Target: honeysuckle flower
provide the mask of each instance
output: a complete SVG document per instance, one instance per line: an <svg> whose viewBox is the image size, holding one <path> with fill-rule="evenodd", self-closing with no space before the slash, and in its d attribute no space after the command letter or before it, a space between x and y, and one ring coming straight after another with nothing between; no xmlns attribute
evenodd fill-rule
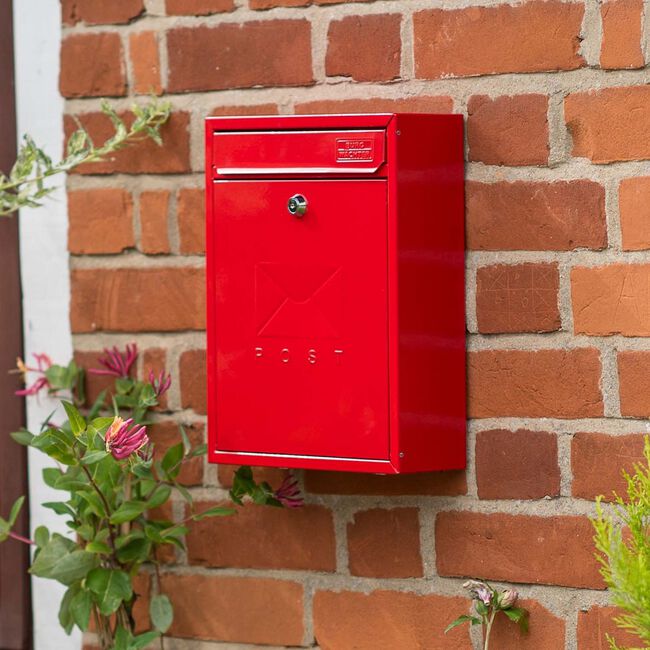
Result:
<svg viewBox="0 0 650 650"><path fill-rule="evenodd" d="M463 587L469 591L473 599L482 601L487 606L489 606L491 602L493 593L489 586L485 583L474 580L464 582Z"/></svg>
<svg viewBox="0 0 650 650"><path fill-rule="evenodd" d="M165 371L161 371L157 378L154 374L152 369L149 373L149 381L153 388L156 396L159 399L170 388L172 379L171 378L171 374L166 374Z"/></svg>
<svg viewBox="0 0 650 650"><path fill-rule="evenodd" d="M132 425L133 419L131 418L124 420L120 417L116 416L106 432L105 439L106 451L110 453L117 460L121 460L129 457L132 453L137 452L146 446L149 442L145 426Z"/></svg>
<svg viewBox="0 0 650 650"><path fill-rule="evenodd" d="M105 357L98 358L98 362L105 368L93 369L89 369L90 373L98 375L110 375L122 378L129 378L130 371L138 356L137 343L127 344L124 354L115 345L112 349L104 348Z"/></svg>
<svg viewBox="0 0 650 650"><path fill-rule="evenodd" d="M281 485L274 493L274 497L284 506L288 508L298 508L304 506L304 500L302 495L301 495L297 480L292 475L288 475L283 481Z"/></svg>
<svg viewBox="0 0 650 650"><path fill-rule="evenodd" d="M513 606L517 600L519 595L517 591L513 589L507 589L501 593L500 600L500 606L504 609L506 609Z"/></svg>
<svg viewBox="0 0 650 650"><path fill-rule="evenodd" d="M27 366L21 358L17 358L17 367L15 371L20 374L24 383L27 384L27 377L28 373L36 373L40 376L31 384L22 389L15 391L15 395L22 396L37 395L43 388L49 388L49 383L45 375L46 370L53 364L49 356L43 353L36 353L32 355L35 358L37 366L33 367Z"/></svg>

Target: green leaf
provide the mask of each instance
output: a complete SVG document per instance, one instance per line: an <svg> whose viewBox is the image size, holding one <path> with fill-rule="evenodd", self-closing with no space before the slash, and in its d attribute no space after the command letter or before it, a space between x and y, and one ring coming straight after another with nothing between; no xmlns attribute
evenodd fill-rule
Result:
<svg viewBox="0 0 650 650"><path fill-rule="evenodd" d="M170 538L176 537L180 537L187 534L188 528L184 526L180 525L176 525L165 529L161 531L160 535L164 540Z"/></svg>
<svg viewBox="0 0 650 650"><path fill-rule="evenodd" d="M522 608L512 607L501 611L511 620L518 623L521 629L524 634L528 632L528 611Z"/></svg>
<svg viewBox="0 0 650 650"><path fill-rule="evenodd" d="M62 404L68 417L73 435L77 438L86 428L86 424L85 420L76 407L69 402L62 400Z"/></svg>
<svg viewBox="0 0 650 650"><path fill-rule="evenodd" d="M87 465L91 465L96 463L106 458L109 454L104 450L98 450L94 451L88 451L81 460L82 464Z"/></svg>
<svg viewBox="0 0 650 650"><path fill-rule="evenodd" d="M147 560L151 546L151 542L144 538L136 538L138 539L133 539L128 543L121 546L117 552L117 558L122 563L143 562Z"/></svg>
<svg viewBox="0 0 650 650"><path fill-rule="evenodd" d="M34 532L34 540L38 548L46 546L50 538L50 534L48 529L44 526L38 526Z"/></svg>
<svg viewBox="0 0 650 650"><path fill-rule="evenodd" d="M465 615L461 615L446 627L444 631L445 634L454 628L468 621L472 625L480 625L482 621L478 618L473 616Z"/></svg>
<svg viewBox="0 0 650 650"><path fill-rule="evenodd" d="M98 554L109 555L112 551L111 547L105 543L96 541L92 541L86 545L85 549L89 552Z"/></svg>
<svg viewBox="0 0 650 650"><path fill-rule="evenodd" d="M150 615L153 626L159 631L164 634L168 630L172 623L173 619L173 607L168 597L162 593L152 598L150 604Z"/></svg>
<svg viewBox="0 0 650 650"><path fill-rule="evenodd" d="M229 516L235 514L237 510L230 508L225 508L216 506L207 509L203 511L192 516L192 521L200 521L205 518L211 517L222 516Z"/></svg>
<svg viewBox="0 0 650 650"><path fill-rule="evenodd" d="M72 599L70 603L70 612L73 622L83 631L87 631L89 624L92 605L92 597L90 591L83 589L81 589Z"/></svg>
<svg viewBox="0 0 650 650"><path fill-rule="evenodd" d="M188 455L191 450L191 444L184 427L181 425L179 425L179 430L181 435L183 446L184 451L184 455Z"/></svg>
<svg viewBox="0 0 650 650"><path fill-rule="evenodd" d="M29 571L31 574L39 577L50 578L53 569L58 561L64 556L74 547L74 543L70 540L58 534L54 534L49 541L38 553Z"/></svg>
<svg viewBox="0 0 650 650"><path fill-rule="evenodd" d="M153 630L155 631L149 631L135 637L130 643L129 650L140 650L144 648L155 640L160 636L160 632Z"/></svg>
<svg viewBox="0 0 650 650"><path fill-rule="evenodd" d="M207 444L203 443L199 445L198 445L189 453L187 457L189 458L198 457L206 455L207 451Z"/></svg>
<svg viewBox="0 0 650 650"><path fill-rule="evenodd" d="M128 601L132 595L132 588L131 581L127 573L119 570L109 569L99 567L92 570L88 575L86 581L86 585L94 593L94 599L98 606L99 610L102 614L107 616L115 612L123 601Z"/></svg>
<svg viewBox="0 0 650 650"><path fill-rule="evenodd" d="M57 580L63 584L69 585L78 580L85 578L89 571L97 565L98 559L95 554L82 550L76 550L61 557L54 565L51 569L47 577Z"/></svg>
<svg viewBox="0 0 650 650"><path fill-rule="evenodd" d="M68 635L71 633L74 623L71 610L71 605L72 601L78 592L80 587L76 584L67 589L61 602L58 615L59 621L61 625Z"/></svg>
<svg viewBox="0 0 650 650"><path fill-rule="evenodd" d="M9 516L8 522L10 527L13 527L16 521L26 497L22 496L16 500L11 509Z"/></svg>
<svg viewBox="0 0 650 650"><path fill-rule="evenodd" d="M50 487L54 488L56 482L63 474L62 470L58 468L44 468L42 471L43 479L46 485Z"/></svg>
<svg viewBox="0 0 650 650"><path fill-rule="evenodd" d="M175 479L180 471L181 463L184 454L183 443L181 442L169 448L163 458L161 465L164 472L171 480Z"/></svg>
<svg viewBox="0 0 650 650"><path fill-rule="evenodd" d="M132 636L129 631L122 627L123 626L118 626L115 633L114 640L114 650L129 650L130 643Z"/></svg>
<svg viewBox="0 0 650 650"><path fill-rule="evenodd" d="M147 506L145 502L135 501L129 501L122 504L113 514L110 519L110 522L114 524L119 524L130 521L135 519L144 512Z"/></svg>
<svg viewBox="0 0 650 650"><path fill-rule="evenodd" d="M30 432L24 429L14 432L10 433L10 435L14 441L21 445L28 446L30 445L34 435Z"/></svg>
<svg viewBox="0 0 650 650"><path fill-rule="evenodd" d="M63 502L44 502L42 506L53 511L59 515L68 515L74 518L75 514L74 510L67 504Z"/></svg>
<svg viewBox="0 0 650 650"><path fill-rule="evenodd" d="M158 487L157 488L149 499L146 505L147 509L151 509L156 508L167 502L171 495L171 487L163 484Z"/></svg>

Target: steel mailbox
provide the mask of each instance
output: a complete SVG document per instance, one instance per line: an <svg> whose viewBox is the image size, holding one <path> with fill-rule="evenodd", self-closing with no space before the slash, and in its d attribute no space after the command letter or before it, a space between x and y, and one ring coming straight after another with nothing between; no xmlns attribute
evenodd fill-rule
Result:
<svg viewBox="0 0 650 650"><path fill-rule="evenodd" d="M465 408L463 130L462 117L454 115L376 114L335 116L207 118L206 133L209 460L213 462L391 473L463 468L465 463Z"/></svg>

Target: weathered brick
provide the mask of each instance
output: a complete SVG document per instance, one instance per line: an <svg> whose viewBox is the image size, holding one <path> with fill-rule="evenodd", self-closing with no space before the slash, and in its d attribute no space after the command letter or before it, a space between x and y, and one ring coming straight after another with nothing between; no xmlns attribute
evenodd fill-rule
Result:
<svg viewBox="0 0 650 650"><path fill-rule="evenodd" d="M129 38L129 51L133 76L133 89L135 93L144 94L160 94L162 90L157 35L152 31L132 33Z"/></svg>
<svg viewBox="0 0 650 650"><path fill-rule="evenodd" d="M532 72L575 69L584 65L584 60L578 52L584 8L582 4L551 1L534 1L518 5L501 5L494 7L471 7L459 9L433 9L417 12L414 16L414 50L416 77L429 79L514 72Z"/></svg>
<svg viewBox="0 0 650 650"><path fill-rule="evenodd" d="M118 253L135 245L133 226L133 199L127 191L115 188L105 189L78 190L68 192L68 214L69 220L68 247L71 254L103 254Z"/></svg>
<svg viewBox="0 0 650 650"><path fill-rule="evenodd" d="M557 515L552 517L464 512L442 512L437 515L435 527L436 559L438 574L445 576L479 576L488 579L522 583L545 584L598 589L604 588L594 556L592 524L587 517Z"/></svg>
<svg viewBox="0 0 650 650"><path fill-rule="evenodd" d="M600 56L600 64L602 68L614 69L619 68L644 68L644 58L641 45L642 37L642 24L643 0L605 0L601 5L602 32L603 32Z"/></svg>
<svg viewBox="0 0 650 650"><path fill-rule="evenodd" d="M559 496L560 486L560 472L558 462L557 437L554 433L520 430L516 431L500 430L490 430L477 433L475 458L478 495L480 499L539 499L550 496Z"/></svg>
<svg viewBox="0 0 650 650"><path fill-rule="evenodd" d="M537 601L526 599L517 602L518 606L524 607L529 613L529 629L527 633L522 633L518 625L513 624L506 616L500 615L496 617L490 638L490 645L501 650L560 650L565 648L565 620L554 615Z"/></svg>
<svg viewBox="0 0 650 650"><path fill-rule="evenodd" d="M650 249L650 177L635 177L623 179L619 185L619 208L623 250L643 250Z"/></svg>
<svg viewBox="0 0 650 650"><path fill-rule="evenodd" d="M336 570L336 559L334 526L332 512L323 506L309 505L294 510L249 504L242 508L238 508L234 516L207 518L194 524L187 538L188 558L191 563L212 567L225 567L304 570L332 572ZM232 503L196 502L195 508L197 512L216 505L230 507ZM253 531L264 531L260 534L251 534Z"/></svg>
<svg viewBox="0 0 650 650"><path fill-rule="evenodd" d="M468 412L470 417L541 417L572 418L603 416L603 404L600 386L601 367L599 351L594 348L578 348L566 350L482 350L469 353L468 382Z"/></svg>
<svg viewBox="0 0 650 650"><path fill-rule="evenodd" d="M467 610L467 600L463 598L383 590L366 593L347 591L316 591L313 604L314 632L318 647L324 650L340 650L347 648L358 650L391 650L416 648L420 650L471 650L472 646L469 637L467 626L460 626L444 635L444 630L451 620Z"/></svg>
<svg viewBox="0 0 650 650"><path fill-rule="evenodd" d="M294 108L295 114L367 113L374 112L402 112L425 113L450 113L453 108L453 98L446 96L419 96L394 99L388 98L374 98L327 100L319 100L297 103Z"/></svg>
<svg viewBox="0 0 650 650"><path fill-rule="evenodd" d="M547 165L549 156L548 105L548 96L536 94L490 98L485 95L477 95L470 97L468 104L467 135L469 151L469 160L495 165Z"/></svg>
<svg viewBox="0 0 650 650"><path fill-rule="evenodd" d="M169 449L182 441L178 423L171 420L153 422L148 428L148 434L154 445L154 460L161 460ZM181 470L177 480L183 485L188 486L201 485L203 478L203 457L199 456L183 462ZM204 427L202 423L183 424L186 433L191 444L195 447L204 443Z"/></svg>
<svg viewBox="0 0 650 650"><path fill-rule="evenodd" d="M398 578L421 577L423 570L420 548L420 528L417 508L394 508L388 509L376 508L371 510L357 512L347 526L349 569L351 574L357 576L383 578ZM387 544L385 540L400 540L395 544Z"/></svg>
<svg viewBox="0 0 650 650"><path fill-rule="evenodd" d="M546 182L525 181L486 183L471 181L466 183L467 241L468 248L478 250L572 250L578 248L603 249L607 244L604 188L597 183L586 180Z"/></svg>
<svg viewBox="0 0 650 650"><path fill-rule="evenodd" d="M650 352L645 350L631 350L627 351L619 351L617 355L621 416L646 417L650 416L650 395L647 389L647 380L650 369Z"/></svg>
<svg viewBox="0 0 650 650"><path fill-rule="evenodd" d="M634 463L643 461L644 438L642 434L612 435L597 433L580 432L574 435L571 448L571 465L573 477L572 486L572 493L575 497L593 500L601 494L607 500L612 500L614 491L621 496L626 493L626 483L622 475L622 470L632 471Z"/></svg>
<svg viewBox="0 0 650 650"><path fill-rule="evenodd" d="M206 15L233 11L235 7L233 0L166 0L165 8L167 15Z"/></svg>
<svg viewBox="0 0 650 650"><path fill-rule="evenodd" d="M305 471L305 487L308 492L319 494L364 495L396 496L401 495L421 495L454 496L466 494L467 488L466 476L464 471L455 471L409 474L390 476L344 472L312 471Z"/></svg>
<svg viewBox="0 0 650 650"><path fill-rule="evenodd" d="M144 0L119 0L119 2L108 2L104 0L61 0L63 24L74 25L81 21L90 24L122 24L127 23L144 13Z"/></svg>
<svg viewBox="0 0 650 650"><path fill-rule="evenodd" d="M584 92L573 93L566 97L564 106L566 123L573 137L573 156L585 157L596 163L607 163L619 161L650 159L650 86L643 86L605 88Z"/></svg>
<svg viewBox="0 0 650 650"><path fill-rule="evenodd" d="M650 296L647 290L650 279L650 264L612 264L607 266L593 267L574 267L571 271L571 289L573 310L574 330L575 334L601 335L620 334L627 336L650 336Z"/></svg>
<svg viewBox="0 0 650 650"><path fill-rule="evenodd" d="M306 20L275 20L240 24L222 24L212 28L203 26L191 28L181 27L170 30L167 35L169 70L168 90L172 92L242 88L258 86L285 86L308 85L313 81L311 57L311 38L310 23Z"/></svg>
<svg viewBox="0 0 650 650"><path fill-rule="evenodd" d="M192 408L197 414L207 414L206 361L205 350L190 350L183 352L180 358L180 371L181 403L183 408Z"/></svg>
<svg viewBox="0 0 650 650"><path fill-rule="evenodd" d="M513 265L496 265L479 268L477 272L476 303L478 330L483 333L524 332L548 332L560 329L561 323L558 304L559 278L558 264L532 263Z"/></svg>
<svg viewBox="0 0 650 650"><path fill-rule="evenodd" d="M149 269L124 268L120 269L73 269L71 273L71 326L74 333L101 331L129 331L134 332L153 331L200 330L205 328L205 293L204 289L205 275L203 269L189 268L155 268Z"/></svg>
<svg viewBox="0 0 650 650"><path fill-rule="evenodd" d="M578 625L577 630L578 650L607 650L611 647L606 636L610 636L616 641L617 647L625 647L636 648L640 647L641 641L638 636L619 628L613 620L623 612L615 608L593 605L588 611L578 611Z"/></svg>
<svg viewBox="0 0 650 650"><path fill-rule="evenodd" d="M140 232L140 250L147 254L166 254L170 252L168 225L169 191L165 190L141 192L139 200Z"/></svg>
<svg viewBox="0 0 650 650"><path fill-rule="evenodd" d="M350 77L356 81L388 81L399 77L401 60L400 14L374 14L363 16L346 16L339 20L335 20L330 23L328 33L328 44L325 65L327 76L343 76Z"/></svg>
<svg viewBox="0 0 650 650"><path fill-rule="evenodd" d="M265 104L241 105L221 105L213 109L210 114L214 116L237 116L241 115L245 116L252 115L275 115L279 113L278 104L270 103Z"/></svg>
<svg viewBox="0 0 650 650"><path fill-rule="evenodd" d="M168 121L161 129L162 148L150 139L139 142L107 156L103 162L87 163L74 169L74 173L89 174L102 174L125 173L130 174L153 173L181 173L190 171L189 150L189 113L182 111L173 111ZM101 112L80 114L76 116L89 133L95 144L103 143L114 135L114 129L109 118ZM73 116L67 115L63 119L66 139L78 128ZM121 117L129 125L133 119L132 113L122 113Z"/></svg>
<svg viewBox="0 0 650 650"><path fill-rule="evenodd" d="M180 244L180 253L205 255L205 194L204 189L188 188L179 190L177 194L177 219Z"/></svg>
<svg viewBox="0 0 650 650"><path fill-rule="evenodd" d="M122 96L126 94L126 79L122 45L119 35L115 33L104 32L100 33L76 34L63 39L61 46L61 68L59 82L59 90L64 97Z"/></svg>
<svg viewBox="0 0 650 650"><path fill-rule="evenodd" d="M311 4L313 0L249 0L249 5L252 10L266 10L278 7L303 7Z"/></svg>
<svg viewBox="0 0 650 650"><path fill-rule="evenodd" d="M171 599L174 610L174 620L169 632L169 636L228 642L297 646L302 644L303 630L303 588L299 583L268 578L166 574L162 576L162 591ZM210 615L206 617L206 606L210 608Z"/></svg>

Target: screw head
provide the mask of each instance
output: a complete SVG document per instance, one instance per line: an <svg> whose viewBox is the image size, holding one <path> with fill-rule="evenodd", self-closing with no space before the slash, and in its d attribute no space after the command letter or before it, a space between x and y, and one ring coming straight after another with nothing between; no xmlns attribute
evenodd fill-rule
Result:
<svg viewBox="0 0 650 650"><path fill-rule="evenodd" d="M399 452L399 457L402 458L405 456L404 452Z"/></svg>

